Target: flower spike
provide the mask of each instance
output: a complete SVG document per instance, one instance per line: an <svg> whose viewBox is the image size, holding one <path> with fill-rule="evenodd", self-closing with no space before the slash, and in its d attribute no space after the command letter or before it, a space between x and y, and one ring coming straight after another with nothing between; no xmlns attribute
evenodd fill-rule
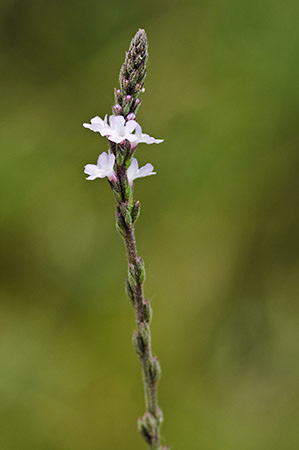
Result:
<svg viewBox="0 0 299 450"><path fill-rule="evenodd" d="M126 282L127 292L135 312L137 327L133 334L133 344L142 367L145 396L145 413L138 423L139 431L151 450L170 450L161 444L160 429L163 419L163 414L158 404L157 393L157 387L161 374L160 364L157 358L152 352L150 327L152 312L150 304L144 295L143 285L145 280L145 268L143 260L137 253L134 227L140 212L140 202L134 199L133 183L136 179L156 174L152 164L148 163L139 168L137 159L133 157L136 146L140 143L153 144L160 144L164 139L156 139L142 132L142 128L136 120L136 113L141 103L140 94L145 93L144 84L148 54L148 43L146 34L143 29L139 29L133 38L120 71L119 82L119 88L115 88L115 102L112 107L112 115L103 119L97 116L92 118L90 122L82 125L108 139L109 149L108 153L104 152L100 155L96 164L86 164L84 172L88 175L87 180L107 177L116 202L116 228L125 243L128 266L128 273Z"/></svg>

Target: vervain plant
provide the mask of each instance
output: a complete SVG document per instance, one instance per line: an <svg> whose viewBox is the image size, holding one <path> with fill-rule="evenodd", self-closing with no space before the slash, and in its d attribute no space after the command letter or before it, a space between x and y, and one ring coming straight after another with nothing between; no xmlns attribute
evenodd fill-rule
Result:
<svg viewBox="0 0 299 450"><path fill-rule="evenodd" d="M139 98L140 93L144 91L144 81L146 74L146 67L148 56L148 43L145 31L140 28L133 38L120 71L119 81L120 85L119 89L115 89L115 102L108 123L107 114L103 120L97 116L92 119L90 124L84 123L84 127L98 133L108 139L109 148L107 153L103 152L99 157L96 164L86 164L85 171L88 180L107 177L116 201L116 227L125 244L128 264L128 277L126 281L127 293L135 311L137 328L133 334L133 344L142 369L144 386L146 411L142 418L138 418L138 429L151 450L169 450L169 448L161 445L160 430L164 415L158 405L157 392L157 384L161 376L161 369L157 356L152 355L150 327L152 312L149 300L144 297L143 286L145 278L145 271L143 259L137 253L134 225L139 215L140 209L140 202L133 199L133 181L138 178L154 175L153 166L149 163L140 168L134 154L139 143L156 144L164 142L143 133L141 127L136 121L136 114L141 102Z"/></svg>

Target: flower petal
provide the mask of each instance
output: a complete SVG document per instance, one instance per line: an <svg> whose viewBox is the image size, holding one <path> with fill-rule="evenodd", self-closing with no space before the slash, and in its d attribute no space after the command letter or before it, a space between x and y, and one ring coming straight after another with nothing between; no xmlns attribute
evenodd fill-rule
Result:
<svg viewBox="0 0 299 450"><path fill-rule="evenodd" d="M134 131L138 124L137 123L135 120L130 120L126 123L125 128L125 132L129 134L130 134Z"/></svg>
<svg viewBox="0 0 299 450"><path fill-rule="evenodd" d="M138 162L136 158L133 158L131 163L128 169L127 170L127 177L130 184L132 184L132 183L137 176L138 170L139 169Z"/></svg>
<svg viewBox="0 0 299 450"><path fill-rule="evenodd" d="M108 165L113 168L115 161L115 155L113 154L109 151L108 154Z"/></svg>
<svg viewBox="0 0 299 450"><path fill-rule="evenodd" d="M123 136L121 136L114 134L110 135L107 135L108 140L110 141L118 144L122 142L123 140L124 142L125 137Z"/></svg>
<svg viewBox="0 0 299 450"><path fill-rule="evenodd" d="M90 124L86 123L83 124L84 127L89 129L95 132L100 132L102 128L106 125L107 125L107 120L106 116L104 121L100 117L96 116L95 117L91 119L91 123Z"/></svg>
<svg viewBox="0 0 299 450"><path fill-rule="evenodd" d="M87 164L86 166L85 164L84 173L85 173L90 176L86 179L91 180L93 180L97 178L102 178L106 175L103 175L103 174L96 165L92 164Z"/></svg>
<svg viewBox="0 0 299 450"><path fill-rule="evenodd" d="M119 115L117 116L111 115L109 118L109 123L111 128L119 134L125 135L124 134L124 128L125 120L123 116Z"/></svg>
<svg viewBox="0 0 299 450"><path fill-rule="evenodd" d="M151 175L156 174L153 170L154 168L152 164L148 163L147 164L139 169L138 174L138 178L143 177L145 177Z"/></svg>
<svg viewBox="0 0 299 450"><path fill-rule="evenodd" d="M97 161L97 165L98 169L103 170L103 169L106 165L107 164L108 154L107 156L106 152L104 152L100 154Z"/></svg>

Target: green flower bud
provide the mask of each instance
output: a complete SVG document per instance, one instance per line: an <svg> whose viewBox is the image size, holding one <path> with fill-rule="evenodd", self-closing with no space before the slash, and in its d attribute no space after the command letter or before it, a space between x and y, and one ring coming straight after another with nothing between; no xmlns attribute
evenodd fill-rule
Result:
<svg viewBox="0 0 299 450"><path fill-rule="evenodd" d="M132 207L131 211L132 223L134 224L137 220L139 216L140 212L140 201L135 201Z"/></svg>
<svg viewBox="0 0 299 450"><path fill-rule="evenodd" d="M158 381L161 377L161 367L158 358L155 356L152 360L150 364L149 371L151 379L154 384L158 382Z"/></svg>
<svg viewBox="0 0 299 450"><path fill-rule="evenodd" d="M159 425L162 425L164 418L163 412L162 412L161 408L158 407L156 413L156 417Z"/></svg>
<svg viewBox="0 0 299 450"><path fill-rule="evenodd" d="M145 321L149 324L151 323L152 317L152 309L151 307L148 299L145 299L143 303L144 311L144 315Z"/></svg>
<svg viewBox="0 0 299 450"><path fill-rule="evenodd" d="M136 331L134 331L133 334L133 345L135 350L137 354L140 358L143 358L146 350L146 346L144 341L141 335Z"/></svg>
<svg viewBox="0 0 299 450"><path fill-rule="evenodd" d="M142 257L138 257L136 261L135 270L136 278L139 283L143 283L145 279L146 275L145 270L143 259Z"/></svg>
<svg viewBox="0 0 299 450"><path fill-rule="evenodd" d="M128 202L123 202L119 205L119 209L123 218L124 221L128 229L132 224L132 219L130 209Z"/></svg>
<svg viewBox="0 0 299 450"><path fill-rule="evenodd" d="M158 436L157 422L154 416L151 414L147 412L148 413L145 413L143 417L138 419L138 429L145 441L151 446L157 444Z"/></svg>
<svg viewBox="0 0 299 450"><path fill-rule="evenodd" d="M117 230L121 235L123 237L126 235L127 231L127 226L120 207L118 204L116 207L116 226Z"/></svg>
<svg viewBox="0 0 299 450"><path fill-rule="evenodd" d="M137 282L135 272L135 266L133 264L129 264L128 269L128 281L133 289L135 289L137 285Z"/></svg>
<svg viewBox="0 0 299 450"><path fill-rule="evenodd" d="M132 302L134 305L135 299L135 295L134 290L130 283L128 279L126 281L126 288L127 294L129 298Z"/></svg>
<svg viewBox="0 0 299 450"><path fill-rule="evenodd" d="M150 329L148 324L144 321L139 324L139 333L146 347L150 344L151 338Z"/></svg>

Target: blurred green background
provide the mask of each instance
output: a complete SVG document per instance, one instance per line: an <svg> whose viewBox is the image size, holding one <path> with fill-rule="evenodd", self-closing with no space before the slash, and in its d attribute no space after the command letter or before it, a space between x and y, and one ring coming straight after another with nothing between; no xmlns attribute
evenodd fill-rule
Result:
<svg viewBox="0 0 299 450"><path fill-rule="evenodd" d="M139 250L147 265L146 293L154 308L153 345L161 361L163 374L158 393L165 417L162 434L173 450L298 450L299 446L299 379L297 307L298 293L298 171L299 49L297 1L258 0L248 1L131 1L0 0L1 105L0 116L1 156L0 419L0 450L130 450L146 448L136 430L136 420L144 411L140 369L130 342L135 318L124 292L126 269L124 247L114 225L114 201L106 181L85 182L83 167L86 163L95 163L99 153L107 149L104 138L81 127L92 117L110 112L119 70L131 38L139 27L146 28L151 46L146 89L138 116L145 132L166 141L158 146L139 145L137 154L140 164L152 162L159 175L135 182L135 197L142 201L142 213L136 228Z"/></svg>

